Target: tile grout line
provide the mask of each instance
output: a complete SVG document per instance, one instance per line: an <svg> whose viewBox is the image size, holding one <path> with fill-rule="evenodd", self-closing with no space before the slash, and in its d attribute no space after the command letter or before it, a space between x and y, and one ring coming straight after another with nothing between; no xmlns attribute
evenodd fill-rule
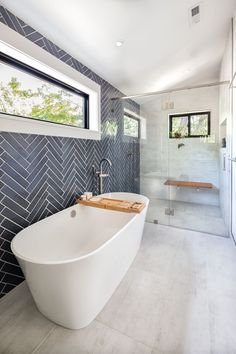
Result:
<svg viewBox="0 0 236 354"><path fill-rule="evenodd" d="M141 342L143 341L140 341L135 338L134 338L127 334L117 329L112 327L106 323L105 323L100 320L96 319L93 321L96 321L103 325L104 326L108 328L121 334L126 337L131 339L137 343L141 344L145 346L153 351L155 348L154 346L146 345L148 344Z"/></svg>
<svg viewBox="0 0 236 354"><path fill-rule="evenodd" d="M36 352L45 342L53 332L58 326L55 324L51 329L40 342L33 350L31 353L32 354L36 353Z"/></svg>

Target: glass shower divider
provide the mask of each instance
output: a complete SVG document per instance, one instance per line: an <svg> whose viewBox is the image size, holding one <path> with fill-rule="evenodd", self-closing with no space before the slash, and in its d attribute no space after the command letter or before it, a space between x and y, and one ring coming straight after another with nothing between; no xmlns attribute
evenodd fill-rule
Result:
<svg viewBox="0 0 236 354"><path fill-rule="evenodd" d="M174 93L170 96L164 95L152 96L141 100L141 117L146 126L146 137L141 139L140 156L140 192L150 198L150 204L147 216L147 222L156 223L186 229L224 236L228 235L222 216L219 201L219 176L223 167L218 129L217 93L218 87L206 88L200 92L193 90L189 92ZM210 105L211 109L207 109Z"/></svg>
<svg viewBox="0 0 236 354"><path fill-rule="evenodd" d="M147 222L165 225L170 225L170 187L164 183L169 179L169 154L168 131L168 122L165 118L165 113L162 109L162 103L159 97L153 97L145 100L141 105L141 116L146 128L145 139L141 139L140 156L140 187L141 193L147 196L150 200L147 216Z"/></svg>

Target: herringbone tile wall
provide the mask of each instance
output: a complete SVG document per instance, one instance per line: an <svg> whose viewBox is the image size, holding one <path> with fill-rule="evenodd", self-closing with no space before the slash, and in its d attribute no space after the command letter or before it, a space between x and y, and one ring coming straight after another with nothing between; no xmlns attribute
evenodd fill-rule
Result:
<svg viewBox="0 0 236 354"><path fill-rule="evenodd" d="M32 223L72 205L77 195L86 190L96 192L97 185L92 172L92 165L98 166L101 157L108 157L114 163L110 172L110 178L105 185L105 191L122 191L139 192L139 141L123 136L123 103L119 102L112 103L111 97L122 95L119 91L50 41L0 5L0 21L74 68L101 85L102 100L101 105L102 127L102 141L97 141L67 138L9 133L0 132L0 253L0 294L5 294L24 279L19 266L10 249L10 243L15 234ZM126 107L138 113L140 108L135 102L127 101ZM109 131L108 122L117 124L117 133L114 137Z"/></svg>

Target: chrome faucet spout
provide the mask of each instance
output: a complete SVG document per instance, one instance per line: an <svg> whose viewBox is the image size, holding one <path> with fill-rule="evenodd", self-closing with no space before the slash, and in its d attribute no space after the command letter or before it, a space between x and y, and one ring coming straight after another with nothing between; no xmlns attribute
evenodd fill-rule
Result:
<svg viewBox="0 0 236 354"><path fill-rule="evenodd" d="M102 167L105 162L107 162L109 165L110 168L112 165L111 161L107 158L103 158L100 162L100 170L102 170Z"/></svg>

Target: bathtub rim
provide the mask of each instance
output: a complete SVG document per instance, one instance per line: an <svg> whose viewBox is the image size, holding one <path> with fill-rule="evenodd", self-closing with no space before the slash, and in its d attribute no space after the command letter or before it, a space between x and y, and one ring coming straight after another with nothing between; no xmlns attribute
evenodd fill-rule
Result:
<svg viewBox="0 0 236 354"><path fill-rule="evenodd" d="M149 199L145 196L140 194L125 192L110 192L112 193L101 194L105 196L109 194L112 195L118 194L137 195L143 197L146 201L146 205L144 209L143 209L141 213L129 213L134 216L121 228L110 238L107 240L100 246L94 250L82 256L77 257L69 259L58 261L37 261L30 258L24 256L17 252L14 247L14 241L17 236L24 232L25 229L21 230L20 232L15 235L10 244L11 251L13 252L14 256L18 258L19 259L32 264L43 265L58 265L74 263L74 262L88 258L99 252L107 245L113 240L118 237L119 234L126 228L146 210L147 210L149 203ZM73 205L58 212L59 213L65 211L63 210L68 210L75 207L77 205ZM124 213L122 212L110 210L106 210L106 212L111 213L109 212L118 213ZM80 205L80 207L87 208L91 208L88 206ZM54 213L52 216L55 215Z"/></svg>

